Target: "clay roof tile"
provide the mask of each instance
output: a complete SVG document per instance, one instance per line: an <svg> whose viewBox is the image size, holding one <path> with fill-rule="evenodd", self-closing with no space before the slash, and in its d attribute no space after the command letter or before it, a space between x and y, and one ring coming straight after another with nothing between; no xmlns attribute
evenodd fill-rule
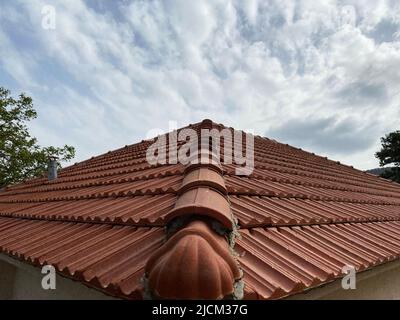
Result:
<svg viewBox="0 0 400 320"><path fill-rule="evenodd" d="M178 217L197 215L210 217L220 222L225 227L230 230L233 230L232 221L232 216L230 206L228 200L224 195L213 188L207 187L197 187L188 190L178 197L175 207L165 216L165 220L167 223Z"/></svg>
<svg viewBox="0 0 400 320"><path fill-rule="evenodd" d="M168 240L160 249L156 251L148 261L145 268L146 275L148 279L148 284L151 289L152 293L155 297L167 299L220 299L233 294L235 289L234 282L242 277L236 261L231 254L227 243L223 236L216 234L204 221L193 221L187 226L179 231Z"/></svg>

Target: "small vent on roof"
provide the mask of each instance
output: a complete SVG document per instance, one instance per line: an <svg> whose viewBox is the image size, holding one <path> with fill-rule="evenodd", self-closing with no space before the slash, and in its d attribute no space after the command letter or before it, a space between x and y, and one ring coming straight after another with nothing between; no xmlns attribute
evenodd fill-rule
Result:
<svg viewBox="0 0 400 320"><path fill-rule="evenodd" d="M51 156L53 157L49 157L48 168L48 179L49 181L53 181L53 180L57 179L57 157Z"/></svg>

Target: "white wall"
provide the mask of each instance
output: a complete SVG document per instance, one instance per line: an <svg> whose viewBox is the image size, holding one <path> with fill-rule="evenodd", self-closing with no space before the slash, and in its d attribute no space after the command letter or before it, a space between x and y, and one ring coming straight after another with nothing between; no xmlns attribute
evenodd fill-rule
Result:
<svg viewBox="0 0 400 320"><path fill-rule="evenodd" d="M48 299L66 300L73 299L92 299L101 300L113 298L73 280L56 275L56 290L44 290L41 285L44 274L41 274L41 269L37 268L10 258L0 254L0 299L37 299L41 300Z"/></svg>
<svg viewBox="0 0 400 320"><path fill-rule="evenodd" d="M307 292L290 297L287 299L304 300L302 299L313 300L317 299L326 300L341 299L339 300L362 299L371 299L375 300L384 299L400 299L400 262L398 259L397 261L388 263L357 274L356 277L356 289L352 290L350 289L346 290L342 288L341 279L335 281L319 288L312 289Z"/></svg>

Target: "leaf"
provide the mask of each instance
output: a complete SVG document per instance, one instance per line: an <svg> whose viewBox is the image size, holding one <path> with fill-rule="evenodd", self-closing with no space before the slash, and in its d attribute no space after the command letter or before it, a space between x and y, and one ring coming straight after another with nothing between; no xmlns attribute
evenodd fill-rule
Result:
<svg viewBox="0 0 400 320"><path fill-rule="evenodd" d="M376 152L375 156L380 160L380 166L384 166L390 164L394 165L394 168L385 171L382 175L382 177L395 181L400 182L400 131L395 131L388 134L381 138L382 147L380 151Z"/></svg>
<svg viewBox="0 0 400 320"><path fill-rule="evenodd" d="M31 136L25 123L37 117L37 112L34 110L32 98L27 96L23 93L19 95L18 100L12 97L10 91L0 86L0 188L12 184L39 176L46 170L49 157L54 155L61 161L68 161L74 158L75 154L75 148L71 146L57 147L52 146L46 147L40 147L36 138Z"/></svg>

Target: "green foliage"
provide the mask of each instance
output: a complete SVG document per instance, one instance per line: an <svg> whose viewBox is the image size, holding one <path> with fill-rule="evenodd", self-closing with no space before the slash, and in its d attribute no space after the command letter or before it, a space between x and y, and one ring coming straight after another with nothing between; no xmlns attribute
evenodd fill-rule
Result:
<svg viewBox="0 0 400 320"><path fill-rule="evenodd" d="M27 122L37 117L37 114L33 107L32 99L24 94L20 94L17 99L11 97L10 91L0 87L0 188L10 184L15 183L41 175L47 169L48 157L53 156L57 157L61 161L70 161L75 155L75 151L74 147L66 145L62 148L52 147L42 147L37 144L37 139L31 136L26 125Z"/></svg>
<svg viewBox="0 0 400 320"><path fill-rule="evenodd" d="M386 179L389 179L393 181L400 182L400 168L396 167L391 167L393 168L387 168L387 170L386 170L380 174L380 176Z"/></svg>
<svg viewBox="0 0 400 320"><path fill-rule="evenodd" d="M395 131L386 135L381 139L382 147L380 151L376 152L375 156L380 160L380 166L384 166L390 164L394 165L395 167L389 168L380 175L385 178L390 179L394 181L400 182L400 131Z"/></svg>

